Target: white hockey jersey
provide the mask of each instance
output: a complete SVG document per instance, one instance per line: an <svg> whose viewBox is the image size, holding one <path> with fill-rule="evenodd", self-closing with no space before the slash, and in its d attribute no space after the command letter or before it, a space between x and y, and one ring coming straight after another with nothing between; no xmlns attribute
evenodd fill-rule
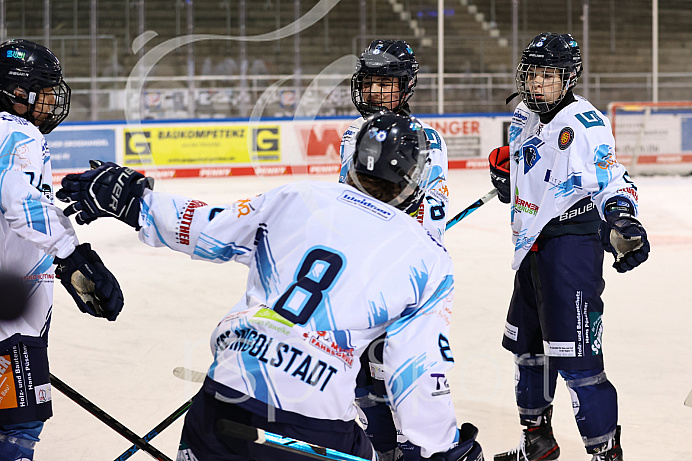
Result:
<svg viewBox="0 0 692 461"><path fill-rule="evenodd" d="M429 157L431 161L431 168L430 179L426 189L425 196L417 214L416 218L438 241L443 242L444 235L447 218L447 210L449 199L449 193L446 179L448 172L447 146L441 136L429 125L421 121L423 127L430 145ZM344 183L355 148L357 135L364 122L364 118L360 117L352 122L348 129L343 133L340 149L341 167L339 182Z"/></svg>
<svg viewBox="0 0 692 461"><path fill-rule="evenodd" d="M52 307L54 273L53 256L66 257L73 252L78 243L73 227L60 209L53 205L53 194L50 155L45 138L34 125L24 119L5 112L0 112L0 205L2 213L0 220L0 237L2 244L0 255L0 269L21 275L30 285L30 305L22 316L15 320L0 322L0 349L4 349L20 341L35 345L46 345L46 335Z"/></svg>
<svg viewBox="0 0 692 461"><path fill-rule="evenodd" d="M445 375L453 362L448 340L453 291L453 265L445 249L408 215L345 184L307 181L287 185L226 207L215 207L183 197L147 191L142 201L140 240L152 246L165 246L199 259L220 263L232 260L250 266L245 296L222 318L210 340L214 360L207 375L215 381L275 407L314 418L351 421L357 416L354 404L355 381L360 365L359 356L371 342L386 332L383 373L399 426L406 437L423 448L423 456L451 449L456 435L456 420Z"/></svg>
<svg viewBox="0 0 692 461"><path fill-rule="evenodd" d="M512 217L511 221L515 251L512 267L516 270L544 227L551 219L561 215L580 200L586 197L590 197L603 220L603 207L607 199L616 195L627 197L637 207L637 192L625 169L615 158L614 143L610 122L583 97L575 95L576 101L566 106L547 124L540 123L539 115L530 111L523 102L518 105L514 112L509 130Z"/></svg>

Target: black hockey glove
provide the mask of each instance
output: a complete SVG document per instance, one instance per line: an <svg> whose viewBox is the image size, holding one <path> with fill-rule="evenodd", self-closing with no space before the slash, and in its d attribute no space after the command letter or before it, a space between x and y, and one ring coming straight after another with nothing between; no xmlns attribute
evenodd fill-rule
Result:
<svg viewBox="0 0 692 461"><path fill-rule="evenodd" d="M459 441L457 446L443 453L435 453L431 458L421 458L433 461L483 461L484 459L481 446L476 440L478 429L470 423L463 423L459 429Z"/></svg>
<svg viewBox="0 0 692 461"><path fill-rule="evenodd" d="M106 318L110 321L114 321L122 309L124 302L123 293L114 275L105 267L97 253L91 249L90 244L84 243L77 247L68 257L62 259L55 257L54 262L56 266L55 275L70 294L77 304L80 310L93 316Z"/></svg>
<svg viewBox="0 0 692 461"><path fill-rule="evenodd" d="M623 273L632 269L647 260L650 248L645 229L634 216L634 205L627 199L620 196L610 198L605 202L604 213L606 221L601 223L599 233L604 249L612 253L615 257L614 267L618 272Z"/></svg>
<svg viewBox="0 0 692 461"><path fill-rule="evenodd" d="M509 146L504 146L495 149L490 153L489 158L491 182L498 192L498 199L503 203L509 203L511 195L510 188L509 153Z"/></svg>
<svg viewBox="0 0 692 461"><path fill-rule="evenodd" d="M105 162L90 160L92 169L79 174L70 174L65 176L62 181L62 188L56 193L56 197L64 202L73 202L63 211L66 216L76 213L75 217L77 224L88 224L100 217L107 216L112 216L139 230L138 220L140 209L139 200L142 196L146 188L153 189L154 180L126 167L122 167L112 162Z"/></svg>

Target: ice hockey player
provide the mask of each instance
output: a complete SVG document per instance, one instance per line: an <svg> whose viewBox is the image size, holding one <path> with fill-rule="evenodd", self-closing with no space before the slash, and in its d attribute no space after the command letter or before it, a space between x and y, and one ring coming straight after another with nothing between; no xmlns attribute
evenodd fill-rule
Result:
<svg viewBox="0 0 692 461"><path fill-rule="evenodd" d="M341 163L340 182L346 181L356 143L356 135L367 117L381 110L389 110L401 115L410 115L409 101L416 85L419 66L413 51L406 41L399 40L376 39L361 54L351 81L351 90L353 103L362 116L352 122L343 135L340 149ZM381 363L381 344L384 338L378 338L362 357L363 362L358 380L357 403L364 416L365 429L383 461L393 461L401 458L397 441L397 431L385 399L384 386L376 371ZM430 180L426 186L424 199L417 208L411 207L404 211L417 219L438 241L443 242L449 193L446 180L448 168L447 147L439 133L428 124L422 123L430 146L429 157L431 168ZM408 459L415 460L417 455L412 453ZM411 448L405 444L400 448Z"/></svg>
<svg viewBox="0 0 692 461"><path fill-rule="evenodd" d="M44 423L52 414L47 344L47 336L53 307L53 277L57 276L83 312L114 321L123 306L123 297L117 282L88 243L79 244L71 223L53 203L53 197L50 155L44 135L50 132L69 115L70 89L64 81L59 61L49 49L30 41L18 39L0 44L0 229L0 237L3 249L0 253L0 269L21 278L26 285L12 285L17 292L2 295L4 299L27 305L15 306L14 313L2 312L0 330L0 460L31 460Z"/></svg>
<svg viewBox="0 0 692 461"><path fill-rule="evenodd" d="M188 198L147 191L142 195L125 184L114 212L108 207L120 173L130 170L108 162L80 175L67 175L57 196L76 201L65 210L76 214L79 223L111 214L139 229L139 239L152 246L165 246L200 259L219 263L234 260L250 267L246 294L219 323L210 340L214 357L204 384L187 414L178 459L207 461L261 459L303 460L302 456L276 453L270 448L231 438L218 429L218 420L227 419L369 459L376 459L372 445L355 421L354 392L360 355L369 343L386 332L382 371L387 394L402 432L426 459L480 461L483 455L475 437L477 430L467 422L458 429L445 374L452 364L448 335L453 289L452 261L443 247L402 210L421 202L428 179L427 144L422 126L414 118L379 112L365 122L358 138L346 184L307 181L289 184L227 207L216 207ZM372 235L388 235L387 239L371 239ZM143 179L134 172L132 182Z"/></svg>
<svg viewBox="0 0 692 461"><path fill-rule="evenodd" d="M616 390L605 375L602 349L603 277L604 248L615 255L614 267L621 273L630 270L647 260L649 248L646 232L637 219L637 188L616 158L610 122L584 98L572 93L583 68L578 43L568 34L542 33L534 38L524 50L516 72L516 84L521 101L514 112L509 130L509 145L495 150L490 155L491 178L501 201L512 204L511 227L515 249L512 267L517 270L502 345L514 354L517 368L516 397L521 425L525 426L519 446L508 452L495 455L495 461L557 460L560 451L551 427L552 404L558 373L564 379L571 395L577 424L587 451L594 461L622 461Z"/></svg>

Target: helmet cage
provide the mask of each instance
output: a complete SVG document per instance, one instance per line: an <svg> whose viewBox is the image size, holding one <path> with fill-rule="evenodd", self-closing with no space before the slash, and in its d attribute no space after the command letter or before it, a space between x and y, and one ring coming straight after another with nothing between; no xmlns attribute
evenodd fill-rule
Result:
<svg viewBox="0 0 692 461"><path fill-rule="evenodd" d="M380 112L369 117L359 132L356 143L356 150L351 159L348 172L349 181L358 189L368 194L368 192L356 173L367 175L399 186L400 190L397 195L385 202L409 214L417 212L429 180L430 173L429 146L423 127L415 118L396 115L389 112Z"/></svg>
<svg viewBox="0 0 692 461"><path fill-rule="evenodd" d="M419 65L415 58L413 51L405 41L381 40L375 40L366 49L358 60L356 71L351 80L351 90L352 100L358 111L365 117L384 110L400 112L412 95L417 82L417 76ZM383 89L373 92L371 86L367 85L369 77L388 77L396 80L398 84L398 90L390 89Z"/></svg>
<svg viewBox="0 0 692 461"><path fill-rule="evenodd" d="M578 44L570 34L558 34L545 32L536 36L523 51L521 61L517 67L515 79L518 93L524 102L531 111L541 114L548 112L554 108L563 100L570 88L574 87L582 71L581 53ZM554 82L556 77L560 78L561 83L559 91L555 87ZM543 83L550 82L548 89Z"/></svg>
<svg viewBox="0 0 692 461"><path fill-rule="evenodd" d="M532 112L541 114L546 113L553 109L563 100L569 89L575 86L578 78L576 71L570 71L564 67L544 66L540 66L533 64L528 64L521 62L517 67L516 76L515 76L517 91L523 101ZM544 85L545 82L549 82L556 78L560 79L560 84L557 90L555 85Z"/></svg>

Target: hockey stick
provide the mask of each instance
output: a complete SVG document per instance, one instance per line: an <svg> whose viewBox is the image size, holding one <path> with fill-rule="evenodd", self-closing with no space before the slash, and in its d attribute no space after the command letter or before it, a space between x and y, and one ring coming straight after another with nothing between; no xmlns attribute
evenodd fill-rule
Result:
<svg viewBox="0 0 692 461"><path fill-rule="evenodd" d="M448 230L457 223L466 217L480 207L489 201L497 195L497 189L493 189L487 193L459 213L447 222L446 225L445 230Z"/></svg>
<svg viewBox="0 0 692 461"><path fill-rule="evenodd" d="M172 461L172 460L146 441L139 437L133 432L72 388L51 373L50 377L52 385L70 399L97 418L102 422L145 452L160 461Z"/></svg>
<svg viewBox="0 0 692 461"><path fill-rule="evenodd" d="M684 404L689 407L692 407L692 392L691 390L684 403Z"/></svg>
<svg viewBox="0 0 692 461"><path fill-rule="evenodd" d="M276 434L228 420L222 419L217 422L217 431L221 434L226 436L254 442L261 445L266 445L275 449L299 454L308 458L323 460L350 461L369 461L363 458L320 446L311 444L291 438Z"/></svg>
<svg viewBox="0 0 692 461"><path fill-rule="evenodd" d="M202 383L206 377L206 373L189 369L184 367L179 366L174 368L173 373L177 378L187 381L193 382Z"/></svg>
<svg viewBox="0 0 692 461"><path fill-rule="evenodd" d="M161 432L174 422L187 411L192 403L193 398L191 398L172 413L167 418L162 421L153 429L142 438L144 441L149 442ZM124 461L128 459L140 449L135 443L127 450L114 460L117 461Z"/></svg>

